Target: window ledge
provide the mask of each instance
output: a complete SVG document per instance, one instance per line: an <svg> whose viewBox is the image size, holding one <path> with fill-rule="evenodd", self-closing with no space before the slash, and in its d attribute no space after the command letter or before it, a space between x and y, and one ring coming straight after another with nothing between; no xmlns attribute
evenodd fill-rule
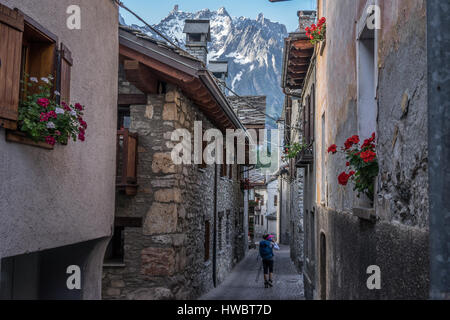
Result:
<svg viewBox="0 0 450 320"><path fill-rule="evenodd" d="M351 211L353 211L353 215L356 216L362 220L364 220L372 222L376 222L376 216L375 209L373 208L368 208L356 207Z"/></svg>
<svg viewBox="0 0 450 320"><path fill-rule="evenodd" d="M31 139L31 138L27 137L25 133L18 131L13 131L7 130L6 133L6 141L16 143L27 145L44 149L49 150L53 150L54 146L50 145L45 142L36 142Z"/></svg>

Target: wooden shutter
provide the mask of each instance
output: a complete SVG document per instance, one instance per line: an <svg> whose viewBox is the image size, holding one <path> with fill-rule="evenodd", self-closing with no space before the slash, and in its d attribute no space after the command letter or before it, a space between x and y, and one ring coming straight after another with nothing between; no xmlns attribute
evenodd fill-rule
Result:
<svg viewBox="0 0 450 320"><path fill-rule="evenodd" d="M61 96L61 101L70 104L70 94L71 72L71 68L73 64L72 55L69 49L61 42L61 48L59 52L59 89Z"/></svg>
<svg viewBox="0 0 450 320"><path fill-rule="evenodd" d="M24 17L19 12L10 9L5 6L0 4L0 93L0 126L13 130L17 129L18 109L19 104L21 71L21 59L22 43L24 27Z"/></svg>

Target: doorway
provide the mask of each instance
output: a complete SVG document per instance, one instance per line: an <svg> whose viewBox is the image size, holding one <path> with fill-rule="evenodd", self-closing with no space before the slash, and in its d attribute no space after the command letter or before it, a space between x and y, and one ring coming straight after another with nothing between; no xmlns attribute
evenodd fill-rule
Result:
<svg viewBox="0 0 450 320"><path fill-rule="evenodd" d="M327 298L327 279L326 275L327 265L326 241L326 236L322 231L320 238L320 299L322 300L326 300Z"/></svg>

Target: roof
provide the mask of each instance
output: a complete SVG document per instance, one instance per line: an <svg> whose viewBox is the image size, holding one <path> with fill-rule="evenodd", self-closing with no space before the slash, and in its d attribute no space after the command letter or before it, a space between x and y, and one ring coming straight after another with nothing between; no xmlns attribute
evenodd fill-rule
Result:
<svg viewBox="0 0 450 320"><path fill-rule="evenodd" d="M282 79L282 88L286 90L299 90L303 89L303 86L314 51L314 46L306 36L306 32L299 32L295 33L290 33L288 38L285 38L285 42L283 62Z"/></svg>
<svg viewBox="0 0 450 320"><path fill-rule="evenodd" d="M185 20L185 24L184 26L183 33L200 34L207 34L208 36L208 41L210 41L210 20L193 20L187 19L189 20Z"/></svg>
<svg viewBox="0 0 450 320"><path fill-rule="evenodd" d="M214 73L223 73L228 74L228 61L211 61L210 59L208 67L209 71L213 72Z"/></svg>
<svg viewBox="0 0 450 320"><path fill-rule="evenodd" d="M251 128L253 126L265 126L266 118L266 96L244 96L242 97L232 96L227 98L229 99L233 109L241 121L247 128Z"/></svg>
<svg viewBox="0 0 450 320"><path fill-rule="evenodd" d="M128 80L134 84L141 85L144 93L152 93L152 84L158 79L178 86L188 98L192 100L215 125L222 130L230 128L241 129L245 128L233 111L230 103L218 85L217 80L206 68L204 63L188 53L178 48L174 48L139 31L125 26L119 26L119 41L120 47L119 51L120 59L127 62L129 68L125 67Z"/></svg>

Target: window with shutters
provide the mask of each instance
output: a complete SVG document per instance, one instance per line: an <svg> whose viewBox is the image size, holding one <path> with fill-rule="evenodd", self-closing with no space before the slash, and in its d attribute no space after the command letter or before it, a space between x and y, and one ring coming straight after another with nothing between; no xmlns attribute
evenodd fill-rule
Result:
<svg viewBox="0 0 450 320"><path fill-rule="evenodd" d="M60 92L62 101L70 103L70 76L72 64L72 59L70 51L63 43L58 51L58 38L35 20L16 9L12 9L0 4L0 38L2 42L0 49L0 79L6 79L0 82L0 126L12 130L18 129L18 111L20 100L36 92L21 83L25 75L39 79L50 76L54 78L54 89Z"/></svg>

